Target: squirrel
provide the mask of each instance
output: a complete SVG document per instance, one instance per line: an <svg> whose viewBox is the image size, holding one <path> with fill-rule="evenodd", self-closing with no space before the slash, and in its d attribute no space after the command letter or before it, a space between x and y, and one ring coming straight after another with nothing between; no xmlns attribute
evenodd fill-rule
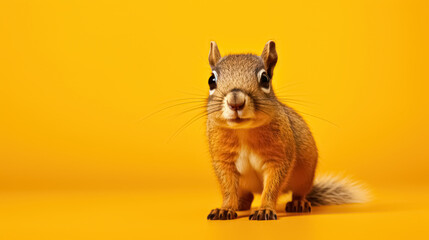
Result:
<svg viewBox="0 0 429 240"><path fill-rule="evenodd" d="M315 179L315 172L318 160L318 152L315 141L309 128L304 120L296 111L278 100L273 90L272 81L274 68L278 59L275 41L268 41L265 46L260 56L252 54L233 54L222 57L215 42L210 42L209 62L212 72L208 82L210 90L207 100L207 116L206 131L213 168L220 184L223 201L221 208L212 209L206 219L211 220L230 220L238 217L236 211L250 210L254 194L261 194L261 206L249 216L249 220L277 220L276 207L278 197L281 193L292 192L292 200L286 204L285 212L311 212L312 206L352 203L365 201L365 191L357 184L348 180L329 176Z"/></svg>

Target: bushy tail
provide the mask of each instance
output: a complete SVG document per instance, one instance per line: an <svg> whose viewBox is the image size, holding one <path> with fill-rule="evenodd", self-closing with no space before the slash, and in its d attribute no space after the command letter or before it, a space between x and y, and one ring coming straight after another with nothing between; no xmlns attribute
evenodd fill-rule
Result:
<svg viewBox="0 0 429 240"><path fill-rule="evenodd" d="M361 203L369 201L369 195L368 190L363 187L360 183L353 181L347 178L337 176L329 175L324 176L316 177L313 187L310 193L306 197L308 201L310 201L313 206L330 205L335 205L353 203Z"/></svg>

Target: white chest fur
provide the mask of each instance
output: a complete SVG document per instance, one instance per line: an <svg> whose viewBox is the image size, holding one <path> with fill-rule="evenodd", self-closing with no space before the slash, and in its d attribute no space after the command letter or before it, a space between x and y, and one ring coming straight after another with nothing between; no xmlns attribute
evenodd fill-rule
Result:
<svg viewBox="0 0 429 240"><path fill-rule="evenodd" d="M237 159L235 163L237 169L240 174L240 187L248 191L258 193L262 192L263 186L263 162L262 158L253 152L249 147L243 146Z"/></svg>

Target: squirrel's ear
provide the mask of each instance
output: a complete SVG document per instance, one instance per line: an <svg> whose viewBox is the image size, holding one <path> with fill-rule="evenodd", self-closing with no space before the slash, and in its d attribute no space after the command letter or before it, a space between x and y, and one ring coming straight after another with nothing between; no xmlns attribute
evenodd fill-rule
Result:
<svg viewBox="0 0 429 240"><path fill-rule="evenodd" d="M261 59L262 58L267 72L270 77L272 77L274 68L277 62L278 57L277 54L275 44L275 42L271 40L266 43L266 44L261 55Z"/></svg>
<svg viewBox="0 0 429 240"><path fill-rule="evenodd" d="M210 44L209 61L210 67L213 69L219 60L220 60L221 56L221 55L217 46L217 44L213 41L212 40Z"/></svg>

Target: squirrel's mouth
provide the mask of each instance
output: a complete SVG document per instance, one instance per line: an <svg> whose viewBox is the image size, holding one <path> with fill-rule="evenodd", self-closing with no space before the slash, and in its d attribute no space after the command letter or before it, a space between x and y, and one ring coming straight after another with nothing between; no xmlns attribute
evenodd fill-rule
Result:
<svg viewBox="0 0 429 240"><path fill-rule="evenodd" d="M238 118L228 119L226 120L231 123L235 123L237 124L245 122L251 120L248 118L242 118L236 117Z"/></svg>

